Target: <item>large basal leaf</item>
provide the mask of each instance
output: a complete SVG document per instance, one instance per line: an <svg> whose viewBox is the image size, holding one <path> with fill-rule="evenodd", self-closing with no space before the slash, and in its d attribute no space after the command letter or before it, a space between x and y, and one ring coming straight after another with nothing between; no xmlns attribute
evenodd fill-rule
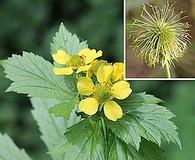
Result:
<svg viewBox="0 0 195 160"><path fill-rule="evenodd" d="M56 52L61 49L65 51L70 55L72 55L76 54L81 50L85 48L88 48L87 42L86 41L82 42L81 43L79 39L74 33L74 35L69 32L64 26L65 25L61 24L59 30L56 34L53 39L53 42L51 44L51 52L52 54Z"/></svg>
<svg viewBox="0 0 195 160"><path fill-rule="evenodd" d="M105 121L107 126L122 140L128 144L130 144L136 148L138 151L141 140L141 137L145 137L144 138L157 144L160 146L161 145L161 141L164 140L168 142L172 142L178 144L181 149L181 143L179 139L177 131L176 132L177 128L175 125L170 119L174 117L174 114L164 107L157 104L156 103L160 102L160 100L152 96L141 93L141 94L134 95L123 102L121 101L120 105L125 111L126 112L122 119L119 120L115 122L110 121L106 119Z"/></svg>
<svg viewBox="0 0 195 160"><path fill-rule="evenodd" d="M105 144L104 137L102 131L102 125L100 120L98 119L92 119L88 118L84 120L73 126L69 128L69 130L65 135L65 141L58 148L57 147L55 152L59 152L64 154L64 159L79 160L105 160L105 154L104 152L105 148Z"/></svg>
<svg viewBox="0 0 195 160"><path fill-rule="evenodd" d="M72 114L71 112L70 120L68 121L66 121L62 118L56 118L52 115L49 114L48 109L49 107L58 103L58 101L50 99L36 98L32 98L31 101L32 104L34 109L33 109L32 113L39 126L42 136L41 137L44 142L49 150L52 150L57 144L61 142L64 134L67 130L67 128L78 122L80 119L81 118L77 117L73 110ZM51 153L52 158L55 160L62 160L64 159L62 154L59 154Z"/></svg>
<svg viewBox="0 0 195 160"><path fill-rule="evenodd" d="M33 97L38 97L53 98L66 100L70 100L74 95L72 91L68 88L65 82L63 77L54 75L52 71L53 65L49 62L45 60L41 57L33 54L25 52L24 51L23 56L17 55L13 55L12 58L8 58L8 60L5 60L2 64L5 70L6 76L9 79L13 81L13 82L7 90L8 91L12 91L14 92L28 94L28 96Z"/></svg>
<svg viewBox="0 0 195 160"><path fill-rule="evenodd" d="M31 159L22 148L21 151L14 143L8 135L2 135L0 132L0 160L31 160Z"/></svg>

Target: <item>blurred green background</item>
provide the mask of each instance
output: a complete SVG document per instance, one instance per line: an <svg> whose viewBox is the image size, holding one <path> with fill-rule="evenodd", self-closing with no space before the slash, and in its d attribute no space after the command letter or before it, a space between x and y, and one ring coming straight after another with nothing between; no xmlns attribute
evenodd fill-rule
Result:
<svg viewBox="0 0 195 160"><path fill-rule="evenodd" d="M78 34L78 36L84 40L88 40L88 43L91 48L102 49L105 54L104 58L110 61L117 61L123 59L123 4L122 0L81 0L62 1L48 0L0 0L0 18L1 22L0 29L0 59L5 59L12 54L21 54L22 50L32 52L42 56L47 59L51 60L49 52L50 44L52 37L57 30L62 21L70 31ZM132 86L134 93L145 91L150 94L153 94L166 101L165 105L178 116L174 119L179 128L180 135L183 145L183 150L181 151L174 145L165 145L164 148L166 148L169 160L178 160L191 159L195 155L193 146L195 142L195 102L192 97L195 86L195 82L175 81L133 81ZM9 134L14 140L19 147L23 147L34 159L39 160L48 159L45 147L40 138L38 128L34 120L33 119L30 111L32 108L28 99L25 95L19 95L15 93L6 93L4 92L11 82L4 78L3 70L0 66L0 132ZM133 1L134 7L139 7L140 5L137 1Z"/></svg>

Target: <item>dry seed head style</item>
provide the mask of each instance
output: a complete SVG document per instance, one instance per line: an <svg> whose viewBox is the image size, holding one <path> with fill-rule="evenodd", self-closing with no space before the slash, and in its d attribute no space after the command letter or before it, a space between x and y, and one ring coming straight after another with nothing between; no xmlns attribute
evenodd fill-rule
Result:
<svg viewBox="0 0 195 160"><path fill-rule="evenodd" d="M124 81L124 64L120 62L117 62L112 65L106 61L102 60L95 59L102 56L102 51L97 51L93 50L87 48L82 50L77 54L70 57L65 51L61 50L57 51L58 52L52 55L55 62L65 66L61 68L57 67L52 68L55 75L62 75L66 76L71 74L75 72L76 73L77 85L78 92L80 96L79 108L80 112L84 112L86 114L90 116L94 115L98 112L104 112L104 115L109 119L113 121L122 118L123 114L122 108L113 100L117 99L122 100L126 98L131 94L132 90L129 83L126 81Z"/></svg>
<svg viewBox="0 0 195 160"><path fill-rule="evenodd" d="M138 53L136 54L146 63L148 67L155 67L156 64L161 64L163 68L167 64L169 66L174 64L174 60L176 60L181 57L186 53L187 49L187 44L190 43L190 36L188 32L189 24L180 22L183 19L187 16L182 17L181 15L185 12L182 11L176 14L175 13L173 6L168 4L163 6L162 8L148 4L147 6L144 5L140 20L136 19L133 24L131 24L130 36L131 46L137 49Z"/></svg>

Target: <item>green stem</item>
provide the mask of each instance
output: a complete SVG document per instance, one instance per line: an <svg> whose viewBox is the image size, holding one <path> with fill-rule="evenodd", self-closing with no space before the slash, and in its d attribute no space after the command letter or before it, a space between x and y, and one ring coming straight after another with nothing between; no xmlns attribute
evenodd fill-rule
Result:
<svg viewBox="0 0 195 160"><path fill-rule="evenodd" d="M103 133L105 144L105 153L107 153L107 144L108 146L107 141L107 137L106 126L103 118L101 116L101 121L102 125Z"/></svg>
<svg viewBox="0 0 195 160"><path fill-rule="evenodd" d="M170 66L168 62L167 61L165 65L166 69L166 72L167 78L171 78L170 70Z"/></svg>
<svg viewBox="0 0 195 160"><path fill-rule="evenodd" d="M101 113L103 106L103 104L100 104L99 110Z"/></svg>

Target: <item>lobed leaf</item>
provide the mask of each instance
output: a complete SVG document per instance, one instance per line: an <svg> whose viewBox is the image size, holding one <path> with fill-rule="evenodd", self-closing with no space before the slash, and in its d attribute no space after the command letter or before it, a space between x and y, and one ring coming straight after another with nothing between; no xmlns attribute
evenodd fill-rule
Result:
<svg viewBox="0 0 195 160"><path fill-rule="evenodd" d="M9 79L13 81L13 82L7 90L7 91L11 91L19 93L28 94L28 96L33 97L55 98L58 99L68 100L74 97L74 92L70 89L67 86L65 82L63 77L54 75L52 71L53 65L49 62L45 60L41 57L33 54L34 53L29 53L25 52L24 51L23 56L17 55L13 55L12 58L8 58L8 60L5 60L3 64L2 64L5 70L6 76Z"/></svg>
<svg viewBox="0 0 195 160"><path fill-rule="evenodd" d="M125 113L122 119L118 120L115 122L110 121L106 119L105 121L108 128L110 128L113 132L116 135L123 141L128 144L130 144L136 148L138 151L140 146L141 138L142 137L159 145L160 146L161 145L161 141L164 140L168 142L172 142L176 144L181 148L181 143L179 139L176 126L170 119L174 117L175 115L169 111L169 110L162 106L160 106L156 103L160 102L161 100L149 95L144 94L146 93L142 93L140 94L136 94L122 102L123 101L119 102L122 108L124 109Z"/></svg>
<svg viewBox="0 0 195 160"><path fill-rule="evenodd" d="M79 160L87 160L85 159L93 160L97 159L98 160L106 160L104 151L105 145L104 137L102 131L102 125L100 120L98 119L92 119L88 118L83 120L77 124L69 128L69 130L65 135L65 139L63 143L56 148L55 152L64 154L64 159Z"/></svg>

